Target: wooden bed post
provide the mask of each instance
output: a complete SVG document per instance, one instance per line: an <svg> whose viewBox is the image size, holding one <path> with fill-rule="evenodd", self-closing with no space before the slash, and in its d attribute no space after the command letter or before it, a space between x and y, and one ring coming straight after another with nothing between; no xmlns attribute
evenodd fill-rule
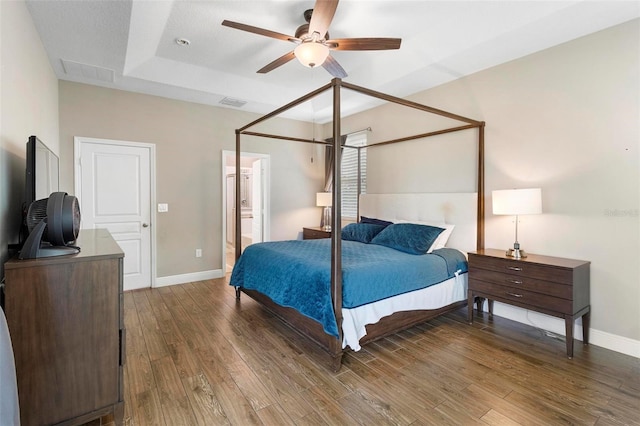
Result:
<svg viewBox="0 0 640 426"><path fill-rule="evenodd" d="M343 335L342 330L342 281L341 248L341 176L340 170L342 153L341 146L341 121L340 100L341 80L335 77L332 82L333 86L333 150L334 154L333 159L333 172L332 217L331 249L332 253L331 268L331 292L334 310L339 336L335 341L335 347L330 348L333 361L333 365L335 372L341 365Z"/></svg>
<svg viewBox="0 0 640 426"><path fill-rule="evenodd" d="M362 177L361 176L362 171L361 170L361 153L362 147L358 147L357 152L358 155L357 160L357 186L356 209L356 222L359 222L360 214L360 197L362 189L361 186Z"/></svg>
<svg viewBox="0 0 640 426"><path fill-rule="evenodd" d="M235 245L234 249L236 262L237 262L242 252L241 218L241 184L240 180L241 150L241 145L240 141L241 137L239 130L236 130L236 145L235 168L236 168L235 175Z"/></svg>
<svg viewBox="0 0 640 426"><path fill-rule="evenodd" d="M485 122L482 122L478 128L478 174L477 181L478 187L477 192L478 196L477 205L477 250L481 250L484 249L485 239L485 205L484 182L484 136Z"/></svg>

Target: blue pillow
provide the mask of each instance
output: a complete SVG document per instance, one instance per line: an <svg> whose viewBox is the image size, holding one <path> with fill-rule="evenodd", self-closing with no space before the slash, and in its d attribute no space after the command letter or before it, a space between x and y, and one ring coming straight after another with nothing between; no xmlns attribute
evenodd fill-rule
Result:
<svg viewBox="0 0 640 426"><path fill-rule="evenodd" d="M371 218L362 216L360 218L360 223L364 223L380 225L385 227L389 225L393 224L393 222L383 220L375 218Z"/></svg>
<svg viewBox="0 0 640 426"><path fill-rule="evenodd" d="M408 253L413 254L425 254L438 236L445 229L432 226L409 223L398 223L389 225L371 240L371 243L384 246Z"/></svg>
<svg viewBox="0 0 640 426"><path fill-rule="evenodd" d="M341 232L343 240L355 241L364 243L368 243L378 234L386 227L384 226L375 224L367 223L351 223L344 227Z"/></svg>

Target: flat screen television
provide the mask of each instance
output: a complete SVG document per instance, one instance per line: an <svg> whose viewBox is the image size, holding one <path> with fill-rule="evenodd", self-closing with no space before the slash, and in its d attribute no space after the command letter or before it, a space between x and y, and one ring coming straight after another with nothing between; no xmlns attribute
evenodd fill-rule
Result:
<svg viewBox="0 0 640 426"><path fill-rule="evenodd" d="M65 192L59 192L59 159L47 146L35 136L29 136L26 147L25 198L23 213L23 228L27 237L21 246L18 259L29 259L79 253L80 249L69 244L75 241L78 235L80 223L80 212L77 198L69 195Z"/></svg>
<svg viewBox="0 0 640 426"><path fill-rule="evenodd" d="M30 136L26 145L26 165L25 188L25 209L29 209L30 204L37 200L47 198L50 194L59 190L59 159L46 145L35 136Z"/></svg>

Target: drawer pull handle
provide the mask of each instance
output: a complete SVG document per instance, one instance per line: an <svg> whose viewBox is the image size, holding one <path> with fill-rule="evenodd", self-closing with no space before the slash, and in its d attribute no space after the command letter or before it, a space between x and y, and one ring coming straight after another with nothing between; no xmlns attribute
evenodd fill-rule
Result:
<svg viewBox="0 0 640 426"><path fill-rule="evenodd" d="M524 296L522 294L518 294L509 292L505 293L507 294L514 297L521 298Z"/></svg>
<svg viewBox="0 0 640 426"><path fill-rule="evenodd" d="M514 271L522 271L522 269L523 268L519 267L508 266L507 269Z"/></svg>
<svg viewBox="0 0 640 426"><path fill-rule="evenodd" d="M518 280L506 279L507 282L520 285L521 284L523 284L523 281Z"/></svg>

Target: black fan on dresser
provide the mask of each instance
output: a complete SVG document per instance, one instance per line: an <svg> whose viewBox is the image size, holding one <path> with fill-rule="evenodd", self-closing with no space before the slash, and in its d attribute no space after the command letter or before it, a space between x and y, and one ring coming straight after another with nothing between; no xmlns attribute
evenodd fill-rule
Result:
<svg viewBox="0 0 640 426"><path fill-rule="evenodd" d="M29 259L65 255L78 253L80 249L69 244L74 243L79 233L81 216L78 200L75 196L71 196L64 192L54 192L48 198L35 201L29 207L26 219L29 235L19 255L19 259Z"/></svg>

